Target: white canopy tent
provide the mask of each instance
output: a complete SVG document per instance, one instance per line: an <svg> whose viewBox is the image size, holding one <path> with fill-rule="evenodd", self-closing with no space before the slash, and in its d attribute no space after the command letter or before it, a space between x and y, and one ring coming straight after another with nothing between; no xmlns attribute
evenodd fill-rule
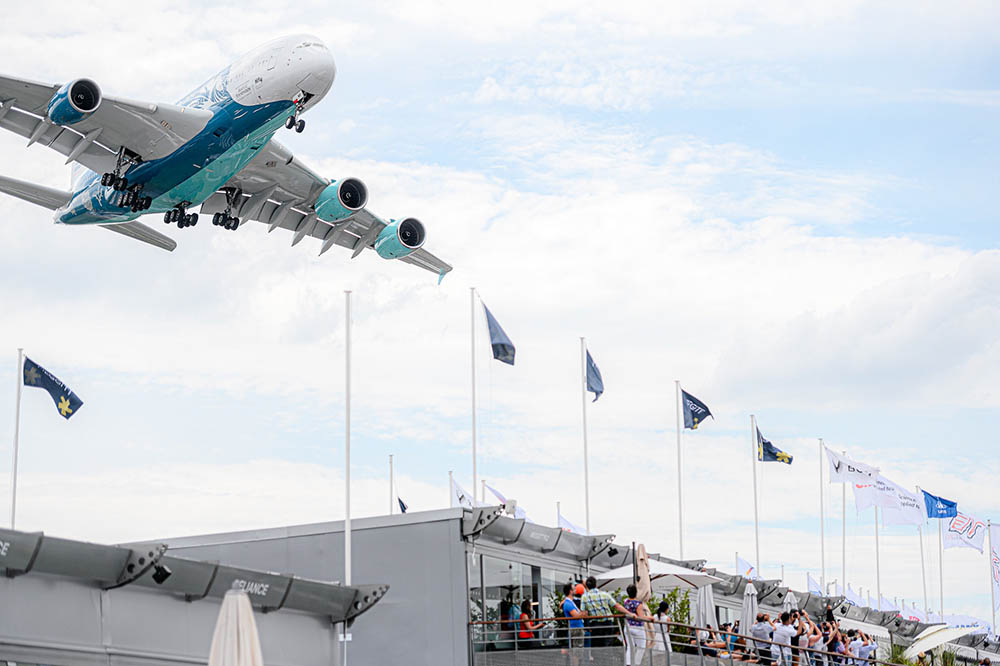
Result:
<svg viewBox="0 0 1000 666"><path fill-rule="evenodd" d="M686 589L698 589L722 580L706 573L655 560L649 560L649 571L652 593L661 594L677 588ZM626 589L628 585L633 584L633 568L630 564L606 572L597 576L599 587L609 590L617 588Z"/></svg>
<svg viewBox="0 0 1000 666"><path fill-rule="evenodd" d="M905 659L913 659L921 652L925 652L941 645L958 639L975 631L975 627L949 627L945 625L936 625L925 630L910 647L908 647L904 653Z"/></svg>

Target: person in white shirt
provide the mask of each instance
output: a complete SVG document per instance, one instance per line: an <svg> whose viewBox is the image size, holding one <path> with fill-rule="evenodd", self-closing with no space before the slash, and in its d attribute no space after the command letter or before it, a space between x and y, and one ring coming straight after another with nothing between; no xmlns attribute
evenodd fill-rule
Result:
<svg viewBox="0 0 1000 666"><path fill-rule="evenodd" d="M780 617L781 623L776 626L773 635L773 641L780 645L780 657L784 666L790 666L792 654L791 648L792 642L792 638L797 634L797 630L791 625L791 615L787 612L783 612Z"/></svg>

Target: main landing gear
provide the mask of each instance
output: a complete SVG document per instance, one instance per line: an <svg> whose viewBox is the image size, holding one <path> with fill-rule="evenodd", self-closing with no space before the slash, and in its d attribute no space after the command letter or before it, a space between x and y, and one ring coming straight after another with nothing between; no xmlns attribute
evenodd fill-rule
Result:
<svg viewBox="0 0 1000 666"><path fill-rule="evenodd" d="M228 230L234 231L238 229L240 225L240 219L232 215L233 207L242 201L243 194L241 189L233 188L225 190L227 206L225 211L214 213L212 221L213 225L222 227Z"/></svg>
<svg viewBox="0 0 1000 666"><path fill-rule="evenodd" d="M305 121L301 119L297 119L297 114L288 117L285 122L286 129L293 129L298 133L303 133L305 126Z"/></svg>
<svg viewBox="0 0 1000 666"><path fill-rule="evenodd" d="M233 217L225 212L218 212L213 215L213 225L220 226L228 230L234 231L240 227L240 219L237 217Z"/></svg>
<svg viewBox="0 0 1000 666"><path fill-rule="evenodd" d="M133 213L147 210L152 205L152 198L148 196L142 196L143 185L129 185L128 179L123 175L123 169L128 163L137 164L142 161L137 155L127 154L124 145L118 152L115 169L111 172L104 173L101 177L101 185L105 187L111 187L113 191L122 193L118 198L117 205L123 208L130 208Z"/></svg>
<svg viewBox="0 0 1000 666"><path fill-rule="evenodd" d="M164 222L168 224L175 222L177 223L178 228L183 228L195 226L200 216L196 213L187 213L185 206L181 205L164 213Z"/></svg>

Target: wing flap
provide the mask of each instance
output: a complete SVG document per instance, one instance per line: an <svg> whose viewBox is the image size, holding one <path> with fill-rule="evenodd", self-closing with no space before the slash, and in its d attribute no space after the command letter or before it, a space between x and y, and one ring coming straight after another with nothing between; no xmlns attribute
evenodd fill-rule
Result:
<svg viewBox="0 0 1000 666"><path fill-rule="evenodd" d="M148 226L137 221L130 222L104 225L98 225L103 228L168 251L172 251L176 248L177 244L173 239L155 230Z"/></svg>

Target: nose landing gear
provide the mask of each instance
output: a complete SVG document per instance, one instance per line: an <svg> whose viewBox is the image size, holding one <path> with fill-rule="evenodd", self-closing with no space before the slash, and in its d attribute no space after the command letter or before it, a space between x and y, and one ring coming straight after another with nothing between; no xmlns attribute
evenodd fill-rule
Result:
<svg viewBox="0 0 1000 666"><path fill-rule="evenodd" d="M305 126L305 121L302 119L297 119L297 114L290 116L286 119L285 125L286 129L294 129L298 133L303 133Z"/></svg>

